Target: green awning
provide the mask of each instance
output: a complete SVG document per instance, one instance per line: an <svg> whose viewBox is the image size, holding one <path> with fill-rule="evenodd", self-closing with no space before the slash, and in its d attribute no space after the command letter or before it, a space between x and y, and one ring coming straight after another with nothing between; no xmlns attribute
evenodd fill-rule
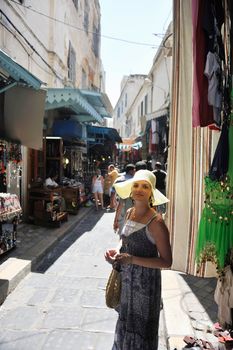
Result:
<svg viewBox="0 0 233 350"><path fill-rule="evenodd" d="M98 113L102 115L102 117L111 118L112 118L113 109L110 101L107 95L104 93L96 91L88 90L81 90L82 95L86 98L91 105L98 111Z"/></svg>
<svg viewBox="0 0 233 350"><path fill-rule="evenodd" d="M90 125L88 125L87 128L87 135L89 139L90 140L93 138L94 141L88 141L90 142L88 143L95 142L96 144L96 140L103 140L106 138L107 138L113 142L121 143L122 141L122 140L119 134L115 128L106 127L102 127Z"/></svg>
<svg viewBox="0 0 233 350"><path fill-rule="evenodd" d="M79 89L73 88L48 88L47 93L45 109L47 111L54 109L66 109L72 112L71 114L77 116L77 120L81 122L86 122L84 121L90 122L92 121L102 123L103 119L103 115L98 112L92 104L88 102L88 100L84 97Z"/></svg>
<svg viewBox="0 0 233 350"><path fill-rule="evenodd" d="M17 84L22 84L35 89L37 90L40 89L42 82L27 70L17 63L9 56L2 50L0 48L0 92L2 92L16 85Z"/></svg>

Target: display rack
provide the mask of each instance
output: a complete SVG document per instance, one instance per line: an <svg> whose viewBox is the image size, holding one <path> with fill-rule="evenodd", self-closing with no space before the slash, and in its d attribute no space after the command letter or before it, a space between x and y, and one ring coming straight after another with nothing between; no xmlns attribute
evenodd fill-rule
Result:
<svg viewBox="0 0 233 350"><path fill-rule="evenodd" d="M63 141L61 137L46 137L45 140L45 149L46 169L46 177L49 176L49 171L53 170L57 175L58 173L58 181L60 181L63 175Z"/></svg>
<svg viewBox="0 0 233 350"><path fill-rule="evenodd" d="M16 247L17 235L17 227L22 211L18 198L15 194L0 193L0 255L1 255Z"/></svg>
<svg viewBox="0 0 233 350"><path fill-rule="evenodd" d="M80 204L80 191L79 187L63 187L62 190L62 195L64 199L66 204L66 208L67 212L73 214L77 214Z"/></svg>
<svg viewBox="0 0 233 350"><path fill-rule="evenodd" d="M30 216L33 221L36 225L59 227L63 221L68 221L68 213L62 210L62 192L60 188L53 189L43 188L31 188L29 194L29 199L32 212Z"/></svg>

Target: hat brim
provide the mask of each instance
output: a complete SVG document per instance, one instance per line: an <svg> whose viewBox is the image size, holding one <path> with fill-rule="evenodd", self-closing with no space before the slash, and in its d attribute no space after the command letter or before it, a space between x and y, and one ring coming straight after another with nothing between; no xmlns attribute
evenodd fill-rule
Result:
<svg viewBox="0 0 233 350"><path fill-rule="evenodd" d="M115 189L120 198L125 199L129 197L130 197L132 185L134 181L136 180L132 178L123 182L115 183L113 186ZM152 202L153 206L156 206L164 204L169 202L169 199L165 196L157 189L152 188Z"/></svg>

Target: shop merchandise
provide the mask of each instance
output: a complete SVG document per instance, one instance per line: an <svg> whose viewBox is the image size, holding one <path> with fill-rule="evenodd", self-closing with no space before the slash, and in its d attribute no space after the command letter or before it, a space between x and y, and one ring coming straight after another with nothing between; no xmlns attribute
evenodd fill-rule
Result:
<svg viewBox="0 0 233 350"><path fill-rule="evenodd" d="M211 261L215 264L219 273L220 274L225 265L225 261L226 257L233 245L233 169L233 116L231 116L226 124L226 129L223 129L222 133L228 138L228 142L224 141L222 137L220 137L218 146L213 160L213 164L210 169L209 175L205 179L205 204L200 221L196 245L196 260L199 268L202 262Z"/></svg>
<svg viewBox="0 0 233 350"><path fill-rule="evenodd" d="M22 212L18 197L14 194L4 193L0 193L0 255L11 249L16 246L17 232L17 224Z"/></svg>

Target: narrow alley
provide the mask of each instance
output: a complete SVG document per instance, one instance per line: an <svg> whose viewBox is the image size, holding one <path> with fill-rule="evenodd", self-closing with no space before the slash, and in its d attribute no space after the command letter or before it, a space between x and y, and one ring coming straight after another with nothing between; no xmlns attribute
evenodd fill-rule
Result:
<svg viewBox="0 0 233 350"><path fill-rule="evenodd" d="M111 349L117 316L116 311L106 308L104 290L109 272L111 267L104 260L104 249L116 246L117 238L112 229L114 213L102 212L92 212L82 220L42 261L35 272L31 272L6 299L0 310L0 321L1 325L0 338L0 350L34 350L59 349L68 350L72 349L83 350L106 350ZM167 350L164 334L163 313L161 313L160 350Z"/></svg>

